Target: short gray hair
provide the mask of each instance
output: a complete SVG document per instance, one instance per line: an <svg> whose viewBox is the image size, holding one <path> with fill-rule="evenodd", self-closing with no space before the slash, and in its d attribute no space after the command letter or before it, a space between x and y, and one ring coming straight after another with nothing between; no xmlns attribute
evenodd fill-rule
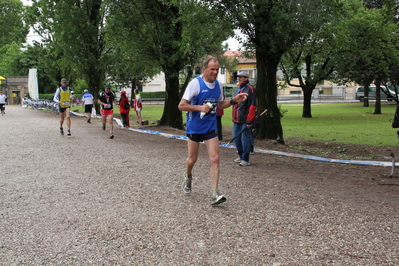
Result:
<svg viewBox="0 0 399 266"><path fill-rule="evenodd" d="M210 57L206 59L205 59L203 63L203 67L207 68L209 63L212 61L219 62L217 58L215 57Z"/></svg>

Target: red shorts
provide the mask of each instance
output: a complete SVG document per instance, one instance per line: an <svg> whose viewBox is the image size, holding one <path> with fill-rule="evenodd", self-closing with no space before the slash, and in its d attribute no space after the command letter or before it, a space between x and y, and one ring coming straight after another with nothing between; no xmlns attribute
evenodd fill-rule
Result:
<svg viewBox="0 0 399 266"><path fill-rule="evenodd" d="M106 116L111 115L113 114L113 110L107 110L103 109L100 111L102 116Z"/></svg>

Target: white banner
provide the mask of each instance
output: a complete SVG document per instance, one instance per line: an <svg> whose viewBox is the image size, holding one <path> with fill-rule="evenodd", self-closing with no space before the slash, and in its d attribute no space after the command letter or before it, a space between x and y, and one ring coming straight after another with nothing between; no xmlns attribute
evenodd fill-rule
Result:
<svg viewBox="0 0 399 266"><path fill-rule="evenodd" d="M39 100L38 82L37 77L37 69L29 69L28 88L29 95L31 99L35 100Z"/></svg>

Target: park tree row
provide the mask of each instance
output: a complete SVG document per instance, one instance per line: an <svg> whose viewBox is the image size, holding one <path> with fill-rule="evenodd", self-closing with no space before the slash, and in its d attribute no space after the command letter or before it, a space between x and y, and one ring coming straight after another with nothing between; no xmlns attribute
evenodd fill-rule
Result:
<svg viewBox="0 0 399 266"><path fill-rule="evenodd" d="M96 97L108 77L121 84L135 84L136 80L152 76L161 71L165 74L166 88L166 99L161 124L183 129L182 113L176 108L192 73L185 70L196 67L206 55L220 56L223 52L222 42L233 35L233 29L239 29L245 38L241 41L248 57L255 57L257 61L257 82L258 112L269 109L265 116L261 116L257 138L269 138L284 143L281 115L277 102L277 86L276 73L279 68L283 70L287 84L293 79L298 79L304 95L303 117L311 117L311 94L317 83L328 79L343 83L349 81L367 85L372 82L396 84L398 70L397 39L398 1L386 0L261 0L205 0L201 1L187 0L63 0L57 1L33 0L32 6L23 11L25 21L42 36L44 42L28 48L14 57L13 68L20 72L32 67L39 68L39 81L53 88L63 76L78 84L83 82ZM22 24L18 31L26 32L26 24ZM11 2L18 0L0 0L0 3ZM16 12L13 16L18 17L22 12Z"/></svg>

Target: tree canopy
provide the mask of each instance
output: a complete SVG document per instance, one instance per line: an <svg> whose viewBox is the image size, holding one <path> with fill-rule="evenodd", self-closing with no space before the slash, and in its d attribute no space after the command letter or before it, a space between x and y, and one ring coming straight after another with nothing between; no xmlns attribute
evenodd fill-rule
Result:
<svg viewBox="0 0 399 266"><path fill-rule="evenodd" d="M218 16L214 16L214 11L209 9L197 1L183 1L171 0L167 1L149 0L130 1L126 0L110 1L110 13L109 22L111 39L115 39L114 44L133 62L141 62L142 75L146 74L146 69L158 68L162 70L165 76L166 90L166 96L163 114L161 120L161 124L179 128L183 128L183 122L181 114L177 107L180 100L180 89L186 89L180 87L180 76L188 66L193 66L205 56L222 51L221 44L231 32L230 25Z"/></svg>
<svg viewBox="0 0 399 266"><path fill-rule="evenodd" d="M88 82L89 90L96 96L105 83L105 67L108 63L107 58L108 51L104 41L106 11L102 0L67 0L57 1L33 0L33 4L30 8L30 23L41 36L45 45L51 50L52 59L58 66L60 76L54 78L58 83L61 77L66 77L70 82L79 77L85 78Z"/></svg>
<svg viewBox="0 0 399 266"><path fill-rule="evenodd" d="M24 8L22 2L19 0L0 0L0 20L1 30L0 47L4 47L6 45L14 43L21 45L26 42L26 36L29 31L29 27L24 23L23 18Z"/></svg>
<svg viewBox="0 0 399 266"><path fill-rule="evenodd" d="M246 41L243 46L250 52L255 51L257 63L257 81L256 86L258 102L258 113L266 109L268 110L265 116L261 117L258 129L258 138L265 138L274 139L281 143L284 143L283 133L281 123L281 114L277 104L277 71L281 58L292 46L300 38L307 35L311 32L315 31L318 26L315 22L314 18L325 14L323 0L310 1L304 0L292 0L288 1L276 0L257 1L257 0L244 1L232 0L220 0L216 1L208 1L212 8L219 9L232 20L235 28L240 30L246 37Z"/></svg>
<svg viewBox="0 0 399 266"><path fill-rule="evenodd" d="M17 70L12 67L13 62L17 56L21 53L20 49L25 42L26 41L26 37L29 31L29 26L25 24L23 18L24 12L24 8L20 0L0 0L0 24L1 28L0 49L0 75L6 76L9 75L15 75Z"/></svg>
<svg viewBox="0 0 399 266"><path fill-rule="evenodd" d="M335 44L338 42L332 40L337 38L338 23L346 18L343 6L340 2L328 1L321 1L317 4L324 10L323 16L315 16L311 26L312 30L299 38L293 45L283 56L280 65L284 75L284 79L285 83L293 87L298 87L302 89L304 99L302 117L312 118L311 109L311 100L312 94L317 85L328 79L335 69L335 65L332 59L339 49ZM294 83L297 79L298 84Z"/></svg>
<svg viewBox="0 0 399 266"><path fill-rule="evenodd" d="M257 61L257 80L256 87L259 113L267 109L266 115L261 117L256 137L274 139L284 144L283 132L280 119L282 115L277 104L277 70L283 59L287 77L298 78L305 96L303 117L311 117L310 96L317 83L333 73L338 74L344 83L344 78L363 84L375 80L388 80L392 73L397 73L397 29L398 1L382 0L263 0L249 0L245 1L227 0L182 1L178 0L62 0L58 1L34 0L26 19L43 38L45 50L37 64L57 83L61 77L86 80L90 90L95 96L108 79L124 85L130 83L134 87L136 81L151 76L160 71L164 72L166 84L166 98L161 124L183 129L182 115L177 106L188 82L192 77L193 71L207 55L221 56L223 52L222 42L233 34L233 29L237 29L245 35L244 41L245 55L255 57ZM32 57L20 57L21 61ZM14 46L9 52L15 52ZM345 11L345 15L338 12Z"/></svg>
<svg viewBox="0 0 399 266"><path fill-rule="evenodd" d="M378 9L368 9L363 7L353 6L354 11L350 19L343 21L340 26L342 30L338 32L337 40L340 40L340 52L337 54L335 62L337 71L344 82L351 81L361 84L368 88L369 84L373 82L379 83L384 79L391 75L391 65L398 65L398 54L397 50L398 36L398 31L397 26L392 21L391 17L386 16L387 12L386 8ZM381 113L379 101L377 101L375 112L376 114ZM367 95L368 90L366 88L364 106L369 106Z"/></svg>

